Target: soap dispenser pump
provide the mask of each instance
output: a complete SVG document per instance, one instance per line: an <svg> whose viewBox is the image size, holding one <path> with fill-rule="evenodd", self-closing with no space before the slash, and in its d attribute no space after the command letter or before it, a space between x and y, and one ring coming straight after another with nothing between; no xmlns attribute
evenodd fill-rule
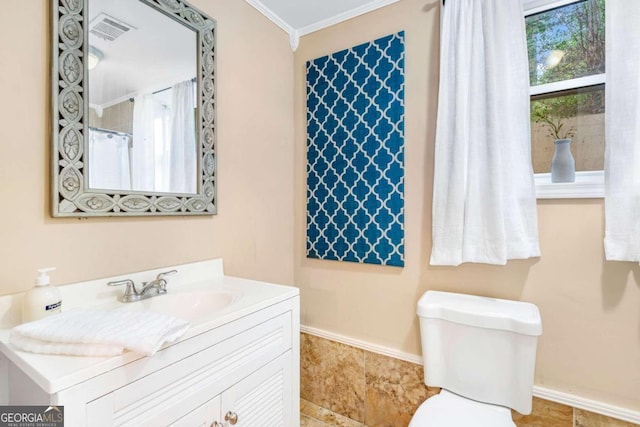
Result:
<svg viewBox="0 0 640 427"><path fill-rule="evenodd" d="M22 310L22 318L23 322L28 322L40 319L49 315L60 312L62 303L60 291L54 286L50 285L50 280L48 272L55 270L55 267L38 269L38 275L35 281L36 286L27 292L23 297Z"/></svg>

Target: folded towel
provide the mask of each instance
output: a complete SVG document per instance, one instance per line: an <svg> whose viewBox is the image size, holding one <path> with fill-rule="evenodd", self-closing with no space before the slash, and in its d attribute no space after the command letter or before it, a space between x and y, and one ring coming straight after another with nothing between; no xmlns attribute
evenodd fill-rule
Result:
<svg viewBox="0 0 640 427"><path fill-rule="evenodd" d="M122 354L124 350L124 346L118 345L92 344L80 343L59 343L40 340L23 336L19 334L12 333L10 339L13 346L20 350L34 353L55 354L64 355L101 357L108 356L116 356Z"/></svg>
<svg viewBox="0 0 640 427"><path fill-rule="evenodd" d="M68 311L14 327L11 332L10 342L16 349L37 353L94 356L111 356L121 354L125 349L149 356L154 354L166 343L172 342L184 334L190 325L188 321L159 313L143 311L113 310L72 309Z"/></svg>

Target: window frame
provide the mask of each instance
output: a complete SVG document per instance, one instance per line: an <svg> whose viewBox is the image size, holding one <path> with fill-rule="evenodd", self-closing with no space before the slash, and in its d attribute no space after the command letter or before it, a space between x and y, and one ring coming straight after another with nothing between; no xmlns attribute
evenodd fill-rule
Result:
<svg viewBox="0 0 640 427"><path fill-rule="evenodd" d="M604 170L596 171L576 171L574 183L551 183L551 173L538 173L534 175L537 199L593 198L604 198L605 186ZM534 86L530 86L530 100L532 96L598 85L606 85L606 73L602 73L566 80ZM524 18L536 14L582 1L583 0L524 0Z"/></svg>

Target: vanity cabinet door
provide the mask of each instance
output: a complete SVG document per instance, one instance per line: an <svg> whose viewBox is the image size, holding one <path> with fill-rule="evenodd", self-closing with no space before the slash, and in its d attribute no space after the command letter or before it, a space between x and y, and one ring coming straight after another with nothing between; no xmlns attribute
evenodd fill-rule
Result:
<svg viewBox="0 0 640 427"><path fill-rule="evenodd" d="M206 427L215 426L217 421L221 427L223 425L220 421L221 405L220 406L221 401L220 396L217 396L212 399L170 425L170 427Z"/></svg>
<svg viewBox="0 0 640 427"><path fill-rule="evenodd" d="M292 351L290 350L280 356L222 393L222 408L221 419L225 422L224 426L243 427L294 427L293 418L292 369ZM237 422L232 425L233 419L237 417Z"/></svg>

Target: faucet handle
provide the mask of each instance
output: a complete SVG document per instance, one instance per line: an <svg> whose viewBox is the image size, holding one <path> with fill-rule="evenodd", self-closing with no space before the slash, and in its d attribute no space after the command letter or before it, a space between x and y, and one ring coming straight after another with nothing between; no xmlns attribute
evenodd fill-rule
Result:
<svg viewBox="0 0 640 427"><path fill-rule="evenodd" d="M135 286L134 281L130 279L122 279L124 280L111 281L106 284L109 286L116 286L127 285L127 286L122 296L122 302L130 302L135 300L139 296L138 291Z"/></svg>
<svg viewBox="0 0 640 427"><path fill-rule="evenodd" d="M178 271L174 269L169 271L159 273L157 276L156 280L160 280L164 278L166 276L172 275L177 273Z"/></svg>
<svg viewBox="0 0 640 427"><path fill-rule="evenodd" d="M124 280L112 281L108 282L107 285L110 286L118 286L125 285L134 286L134 284L133 280L129 279L122 279Z"/></svg>

